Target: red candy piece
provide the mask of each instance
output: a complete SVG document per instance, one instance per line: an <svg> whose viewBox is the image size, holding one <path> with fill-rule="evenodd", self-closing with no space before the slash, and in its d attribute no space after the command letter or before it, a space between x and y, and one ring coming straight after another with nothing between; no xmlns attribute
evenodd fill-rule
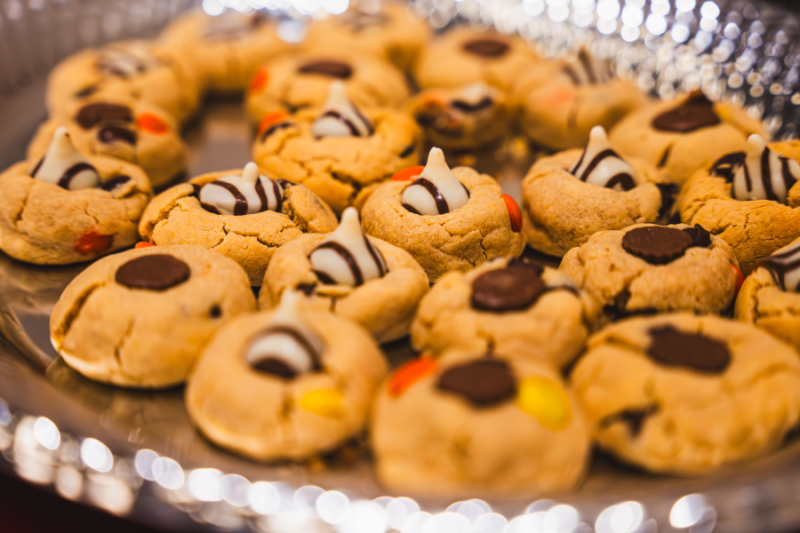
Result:
<svg viewBox="0 0 800 533"><path fill-rule="evenodd" d="M76 242L75 249L78 253L85 255L93 255L101 253L107 250L112 246L113 240L113 235L103 235L93 231L85 232Z"/></svg>
<svg viewBox="0 0 800 533"><path fill-rule="evenodd" d="M388 392L391 397L397 397L401 395L414 384L429 375L435 373L438 365L435 359L429 356L422 356L421 358L408 361L398 368L390 378L388 386Z"/></svg>
<svg viewBox="0 0 800 533"><path fill-rule="evenodd" d="M155 115L150 113L143 113L137 117L136 122L137 127L142 130L157 135L166 133L169 131L169 127L166 121Z"/></svg>
<svg viewBox="0 0 800 533"><path fill-rule="evenodd" d="M511 228L514 233L519 233L521 230L523 222L520 209L514 199L510 196L504 193L502 196L508 211L511 223Z"/></svg>
<svg viewBox="0 0 800 533"><path fill-rule="evenodd" d="M735 265L731 263L731 267L735 272L737 277L736 281L735 296L737 296L744 282L744 277L740 269Z"/></svg>
<svg viewBox="0 0 800 533"><path fill-rule="evenodd" d="M260 121L258 129L258 136L261 136L270 126L274 124L282 121L289 116L288 113L282 112L273 112L268 114Z"/></svg>
<svg viewBox="0 0 800 533"><path fill-rule="evenodd" d="M135 247L136 249L147 248L155 246L154 244L147 242L140 242L135 245Z"/></svg>
<svg viewBox="0 0 800 533"><path fill-rule="evenodd" d="M409 167L398 172L390 179L393 181L406 181L411 180L412 177L417 176L421 174L425 167L420 165L416 166Z"/></svg>
<svg viewBox="0 0 800 533"><path fill-rule="evenodd" d="M249 84L249 92L260 92L266 87L269 77L265 70L260 70L255 73Z"/></svg>

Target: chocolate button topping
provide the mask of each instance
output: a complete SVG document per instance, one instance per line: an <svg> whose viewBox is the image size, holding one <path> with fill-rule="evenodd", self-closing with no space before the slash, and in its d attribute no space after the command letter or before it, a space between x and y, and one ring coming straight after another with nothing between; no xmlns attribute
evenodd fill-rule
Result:
<svg viewBox="0 0 800 533"><path fill-rule="evenodd" d="M162 291L178 285L189 279L191 274L191 269L185 262L170 255L162 254L153 254L134 259L124 264L117 270L115 278L117 283L132 288Z"/></svg>
<svg viewBox="0 0 800 533"><path fill-rule="evenodd" d="M699 334L684 333L671 326L650 329L651 344L648 350L649 356L657 362L669 366L679 366L689 368L698 372L709 373L722 373L728 366L730 362L730 354L726 345L722 343Z"/></svg>
<svg viewBox="0 0 800 533"><path fill-rule="evenodd" d="M491 311L505 311L525 309L535 302L542 293L546 290L546 286L540 277L541 269L518 260L513 260L504 268L492 270L481 275L473 281L472 308Z"/></svg>
<svg viewBox="0 0 800 533"><path fill-rule="evenodd" d="M489 38L481 38L479 39L474 39L467 42L463 45L463 49L468 52L478 56L495 58L503 56L508 52L510 47L505 41Z"/></svg>
<svg viewBox="0 0 800 533"><path fill-rule="evenodd" d="M457 393L473 404L480 407L487 407L512 398L516 392L516 383L510 368L504 361L492 359L484 359L451 367L440 376L437 385L438 390Z"/></svg>
<svg viewBox="0 0 800 533"><path fill-rule="evenodd" d="M133 121L131 112L128 107L113 104L101 103L92 103L84 106L80 109L75 119L82 128L87 130L104 121L118 121L129 122Z"/></svg>
<svg viewBox="0 0 800 533"><path fill-rule="evenodd" d="M707 247L711 246L711 242L710 233L697 223L694 227L682 229L692 240L691 247Z"/></svg>
<svg viewBox="0 0 800 533"><path fill-rule="evenodd" d="M668 132L687 133L707 127L718 125L721 121L714 111L713 104L701 91L694 91L682 104L654 118L651 124L655 129Z"/></svg>
<svg viewBox="0 0 800 533"><path fill-rule="evenodd" d="M338 79L345 80L349 79L353 73L353 69L349 64L341 62L328 60L323 60L305 64L299 68L299 72L303 74L317 74Z"/></svg>
<svg viewBox="0 0 800 533"><path fill-rule="evenodd" d="M634 229L628 232L623 236L622 245L627 252L643 259L649 263L658 265L668 263L684 254L685 250L693 245L693 238L685 232L678 229L659 226L649 226Z"/></svg>

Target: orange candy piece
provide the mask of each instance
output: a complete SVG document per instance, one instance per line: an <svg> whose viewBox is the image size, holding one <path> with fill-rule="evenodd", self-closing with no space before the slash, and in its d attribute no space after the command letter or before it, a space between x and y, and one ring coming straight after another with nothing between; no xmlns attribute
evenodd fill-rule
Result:
<svg viewBox="0 0 800 533"><path fill-rule="evenodd" d="M135 245L135 247L136 249L147 248L155 246L154 244L147 242L140 242Z"/></svg>
<svg viewBox="0 0 800 533"><path fill-rule="evenodd" d="M273 112L267 114L260 122L258 128L258 136L261 136L270 126L279 122L283 120L289 116L288 113L282 112Z"/></svg>
<svg viewBox="0 0 800 533"><path fill-rule="evenodd" d="M511 223L511 228L514 233L519 233L521 230L523 221L520 209L514 199L510 196L504 193L502 196L508 210Z"/></svg>
<svg viewBox="0 0 800 533"><path fill-rule="evenodd" d="M143 113L137 117L136 124L138 128L149 133L156 134L163 134L169 132L169 127L166 121L156 115L149 113Z"/></svg>
<svg viewBox="0 0 800 533"><path fill-rule="evenodd" d="M101 253L107 250L112 246L113 240L113 235L103 235L93 231L89 231L80 236L75 244L75 250L79 253L85 255L92 255Z"/></svg>
<svg viewBox="0 0 800 533"><path fill-rule="evenodd" d="M250 81L249 86L249 92L260 92L266 87L269 77L265 70L258 70Z"/></svg>
<svg viewBox="0 0 800 533"><path fill-rule="evenodd" d="M421 174L425 167L420 165L416 166L409 167L398 172L390 179L393 181L406 181L410 180L413 176L417 176Z"/></svg>
<svg viewBox="0 0 800 533"><path fill-rule="evenodd" d="M389 379L388 392L391 397L397 397L401 395L410 387L425 377L434 373L438 366L436 360L429 356L422 356L420 358L408 361L399 367Z"/></svg>
<svg viewBox="0 0 800 533"><path fill-rule="evenodd" d="M735 272L737 277L736 282L735 295L739 295L738 294L744 282L744 277L740 269L736 265L732 264L730 266Z"/></svg>

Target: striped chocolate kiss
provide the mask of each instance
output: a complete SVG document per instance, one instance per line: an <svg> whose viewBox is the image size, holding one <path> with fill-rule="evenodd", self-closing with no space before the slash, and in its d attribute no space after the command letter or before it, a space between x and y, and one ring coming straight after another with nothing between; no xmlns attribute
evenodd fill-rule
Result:
<svg viewBox="0 0 800 533"><path fill-rule="evenodd" d="M270 318L266 327L252 339L244 357L254 370L284 379L291 380L300 375L320 371L322 367L322 357L324 346L318 335L307 325L303 316L298 307L300 294L287 290L283 295L279 306Z"/></svg>
<svg viewBox="0 0 800 533"><path fill-rule="evenodd" d="M37 180L53 184L68 190L75 190L98 187L100 183L100 176L94 166L74 148L66 128L60 127L55 130L53 138L47 151L31 172L31 177Z"/></svg>
<svg viewBox="0 0 800 533"><path fill-rule="evenodd" d="M769 270L782 290L796 293L800 292L800 239L789 246L767 257L757 261L757 266L765 268Z"/></svg>
<svg viewBox="0 0 800 533"><path fill-rule="evenodd" d="M358 213L354 208L350 207L344 211L340 226L316 248L312 251L309 257L312 269L322 283L329 284L343 284L357 287L370 280L383 277L388 271L385 260L380 252L367 238L361 230Z"/></svg>
<svg viewBox="0 0 800 533"><path fill-rule="evenodd" d="M443 153L441 149L435 147L430 150L427 163L419 177L406 187L401 196L401 204L408 211L415 214L425 216L434 216L451 212L466 205L470 197L469 191L453 174L447 164Z"/></svg>
<svg viewBox="0 0 800 533"><path fill-rule="evenodd" d="M747 148L743 162L737 165L733 173L732 196L738 200L770 200L786 204L789 192L800 177L800 164L791 159L783 157L769 149L761 135L754 134L749 137Z"/></svg>
<svg viewBox="0 0 800 533"><path fill-rule="evenodd" d="M596 126L591 129L588 145L578 160L568 171L582 181L590 184L623 192L633 189L636 185L633 177L634 171L611 147L604 129L600 126Z"/></svg>
<svg viewBox="0 0 800 533"><path fill-rule="evenodd" d="M276 181L261 175L256 164L250 161L244 168L241 176L229 176L223 177L202 186L198 196L202 206L205 210L215 214L239 216L259 213L269 210L281 212L284 198L284 192L282 186Z"/></svg>
<svg viewBox="0 0 800 533"><path fill-rule="evenodd" d="M374 127L352 102L348 96L343 82L337 80L331 84L328 99L321 114L312 125L312 132L317 139L332 137L367 137L374 134Z"/></svg>

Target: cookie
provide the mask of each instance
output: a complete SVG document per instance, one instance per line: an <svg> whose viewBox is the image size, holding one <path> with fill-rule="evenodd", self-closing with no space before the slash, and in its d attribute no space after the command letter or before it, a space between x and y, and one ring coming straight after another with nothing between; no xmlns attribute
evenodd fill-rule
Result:
<svg viewBox="0 0 800 533"><path fill-rule="evenodd" d="M269 309L277 305L286 290L297 290L305 293L314 309L329 310L338 316L361 324L382 344L407 335L419 302L429 289L428 279L421 267L407 252L379 239L365 236L360 229L358 214L354 208L349 208L344 212L339 228L333 233L304 235L282 246L274 255L267 269L259 299L261 310Z"/></svg>
<svg viewBox="0 0 800 533"><path fill-rule="evenodd" d="M754 269L744 282L737 298L735 310L735 315L738 320L753 324L790 344L800 351L800 237L789 245L764 258L757 261Z"/></svg>
<svg viewBox="0 0 800 533"><path fill-rule="evenodd" d="M308 310L299 300L303 296L287 291L279 308L274 311L240 317L226 325L205 349L189 379L185 396L187 410L195 426L215 444L249 458L262 461L307 459L336 448L362 431L374 393L387 370L387 365L380 350L368 333L355 323L322 310Z"/></svg>
<svg viewBox="0 0 800 533"><path fill-rule="evenodd" d="M351 50L355 53L372 55L392 63L401 69L408 70L432 33L430 26L411 11L406 3L394 1L378 3L367 1L350 2L350 8L345 12L311 24L308 30L304 44L308 50Z"/></svg>
<svg viewBox="0 0 800 533"><path fill-rule="evenodd" d="M382 485L392 492L426 497L449 498L500 497L527 498L568 491L580 481L586 469L591 437L581 410L564 386L557 370L544 362L507 353L485 354L454 348L438 359L424 357L406 363L393 373L380 389L374 404L370 427L371 444L376 460L376 474Z"/></svg>
<svg viewBox="0 0 800 533"><path fill-rule="evenodd" d="M199 88L195 77L181 58L157 42L138 40L112 43L101 48L83 50L69 57L56 66L49 76L46 93L46 103L51 116L69 114L71 110L82 104L90 97L94 100L118 97L127 97L158 106L174 116L178 121L183 122L193 114L198 104Z"/></svg>
<svg viewBox="0 0 800 533"><path fill-rule="evenodd" d="M647 162L631 157L621 157L610 144L602 127L598 126L592 129L589 142L584 150L569 150L539 160L530 169L522 184L524 217L523 232L530 247L550 255L560 257L576 246L581 246L597 231L618 230L639 223L667 222L677 189L664 174Z"/></svg>
<svg viewBox="0 0 800 533"><path fill-rule="evenodd" d="M262 121L253 148L253 159L271 175L305 185L340 214L350 205L361 206L377 185L402 169L418 162L417 150L419 131L415 124L403 113L384 108L359 107L349 98L342 83L337 80L331 84L328 99L323 107L304 110L292 116L282 112L268 115Z"/></svg>
<svg viewBox="0 0 800 533"><path fill-rule="evenodd" d="M186 146L180 136L180 126L171 115L155 105L129 98L114 97L99 99L90 96L63 115L50 118L40 126L28 147L28 159L38 160L46 151L55 129L60 126L66 127L75 146L80 152L90 155L101 155L113 157L138 165L144 170L154 188L160 188L180 179L185 174L188 154Z"/></svg>
<svg viewBox="0 0 800 533"><path fill-rule="evenodd" d="M610 133L611 143L623 157L637 157L664 171L677 184L682 185L696 170L709 166L724 154L745 149L747 136L761 132L760 122L747 116L744 110L729 103L712 102L700 91L694 91L673 101L653 103L631 113L618 123Z"/></svg>
<svg viewBox="0 0 800 533"><path fill-rule="evenodd" d="M681 220L689 224L700 224L729 243L736 255L744 273L748 273L759 258L766 257L800 236L800 187L796 184L800 176L800 151L793 149L791 143L778 143L767 146L760 136L752 135L743 150L724 155L706 169L698 171L682 188L676 204Z"/></svg>
<svg viewBox="0 0 800 533"><path fill-rule="evenodd" d="M391 64L367 55L341 52L333 52L329 49L275 59L262 66L250 81L246 98L246 111L253 124L259 124L269 113L282 112L293 114L306 108L318 108L324 106L329 97L330 87L334 81L341 81L345 86L349 97L357 106L367 108L373 107L398 108L404 104L410 94L403 74Z"/></svg>
<svg viewBox="0 0 800 533"><path fill-rule="evenodd" d="M148 178L140 168L124 161L106 156L86 156L75 149L65 127L55 129L46 152L40 159L21 162L0 173L0 249L11 257L24 262L51 265L77 263L92 260L102 255L132 246L137 240L137 224L152 194Z"/></svg>
<svg viewBox="0 0 800 533"><path fill-rule="evenodd" d="M491 351L543 359L557 366L568 365L582 349L594 319L597 308L595 301L578 290L569 277L553 269L540 267L517 259L499 258L485 263L468 273L452 272L442 277L420 303L419 309L411 327L412 345L417 352L437 355L455 345L479 351Z"/></svg>
<svg viewBox="0 0 800 533"><path fill-rule="evenodd" d="M526 70L540 60L523 39L494 32L483 32L460 26L431 41L421 53L414 69L415 79L422 89L464 86L481 81L505 91L509 91L521 72Z"/></svg>
<svg viewBox="0 0 800 533"><path fill-rule="evenodd" d="M684 310L705 314L723 312L733 301L740 274L735 254L723 239L709 234L701 225L693 227L684 225L662 226L641 224L617 231L599 231L583 245L567 252L559 269L570 276L578 286L599 301L607 318L615 319L632 315Z"/></svg>
<svg viewBox="0 0 800 533"><path fill-rule="evenodd" d="M800 359L791 347L753 326L711 316L698 317L682 313L648 318L630 319L607 327L589 340L588 350L577 363L570 378L571 388L582 407L599 446L626 462L656 473L687 475L705 475L727 464L755 458L778 448L800 418Z"/></svg>
<svg viewBox="0 0 800 533"><path fill-rule="evenodd" d="M609 63L593 57L586 48L581 48L576 55L558 60L540 62L519 74L513 89L513 96L519 107L522 128L529 138L539 145L555 150L584 147L588 141L591 129L598 125L609 131L620 119L646 102L645 96L633 83L616 77Z"/></svg>
<svg viewBox="0 0 800 533"><path fill-rule="evenodd" d="M503 92L482 82L479 82L465 86L452 88L426 90L414 97L408 107L417 124L421 127L427 144L454 150L472 149L488 145L504 137L508 131L508 121L511 110L507 99Z"/></svg>
<svg viewBox="0 0 800 533"><path fill-rule="evenodd" d="M432 148L426 167L413 167L396 175L391 182L379 186L362 207L362 226L367 234L386 241L409 252L425 270L433 284L449 271L466 272L495 257L519 256L525 246L520 232L522 221L519 209L512 198L504 194L494 179L464 166L449 170L441 149Z"/></svg>
<svg viewBox="0 0 800 533"><path fill-rule="evenodd" d="M235 262L221 255L197 246L165 246L134 249L105 258L91 265L70 283L55 306L50 322L50 332L53 345L69 367L93 380L131 388L164 388L182 383L204 347L218 329L237 315L253 311L256 303L245 273Z"/></svg>
<svg viewBox="0 0 800 533"><path fill-rule="evenodd" d="M180 55L192 70L203 89L223 93L243 91L258 68L266 62L282 54L292 52L295 47L279 38L276 31L277 23L265 10L258 10L243 14L232 9L227 10L221 15L211 17L199 9L188 12L175 20L162 32L159 40L164 46Z"/></svg>
<svg viewBox="0 0 800 533"><path fill-rule="evenodd" d="M158 195L147 207L139 225L139 232L145 241L158 245L192 244L213 250L236 261L246 271L252 285L260 287L268 264L278 248L305 233L328 233L337 227L336 217L327 205L304 186L260 174L257 165L248 162L245 168L206 174L193 179L190 183L182 183Z"/></svg>

